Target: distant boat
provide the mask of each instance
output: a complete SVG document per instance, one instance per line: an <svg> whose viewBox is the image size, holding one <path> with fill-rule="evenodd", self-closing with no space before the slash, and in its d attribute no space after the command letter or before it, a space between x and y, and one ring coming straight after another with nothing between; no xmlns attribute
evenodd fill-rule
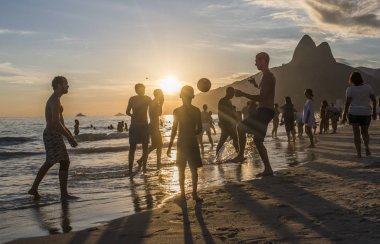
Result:
<svg viewBox="0 0 380 244"><path fill-rule="evenodd" d="M87 116L81 113L79 113L75 116L78 117L85 117Z"/></svg>
<svg viewBox="0 0 380 244"><path fill-rule="evenodd" d="M125 116L125 114L119 113L118 113L113 116Z"/></svg>

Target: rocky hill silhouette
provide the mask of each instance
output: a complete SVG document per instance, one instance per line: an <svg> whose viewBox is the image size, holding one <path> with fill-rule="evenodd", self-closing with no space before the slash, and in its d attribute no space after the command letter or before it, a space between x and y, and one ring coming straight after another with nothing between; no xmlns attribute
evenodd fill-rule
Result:
<svg viewBox="0 0 380 244"><path fill-rule="evenodd" d="M360 69L365 81L371 84L376 94L380 92L380 84L379 69L370 69L362 67L358 68L354 68L345 64L337 63L327 42L323 42L317 46L310 36L304 35L294 50L293 56L290 62L279 67L270 68L277 80L276 87L276 94L275 99L278 104L284 104L284 96L290 96L297 109L302 110L305 99L303 93L306 88L311 88L314 92L314 105L316 110L319 106L321 101L325 99L330 102L334 102L338 99L345 100L345 91L348 85L348 79L351 72ZM208 104L212 111L216 112L219 99L225 95L225 87L230 86L252 94L257 94L258 90L251 85L244 79L233 83L229 85L211 90L207 93L202 93L195 96L194 104L200 108L203 104ZM244 106L247 100L240 98L234 98L233 102L239 110ZM259 82L261 78L261 72L252 76Z"/></svg>

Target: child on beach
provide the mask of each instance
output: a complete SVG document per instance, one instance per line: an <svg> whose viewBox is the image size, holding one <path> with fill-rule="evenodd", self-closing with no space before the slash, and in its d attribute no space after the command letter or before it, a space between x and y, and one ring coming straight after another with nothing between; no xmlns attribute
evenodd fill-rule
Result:
<svg viewBox="0 0 380 244"><path fill-rule="evenodd" d="M292 141L295 142L295 115L294 117L296 110L295 111L294 106L292 103L291 98L287 96L286 98L285 96L285 104L281 107L282 111L281 125L284 124L285 124L285 129L287 134L288 140L289 143L291 140L290 133L292 136Z"/></svg>
<svg viewBox="0 0 380 244"><path fill-rule="evenodd" d="M361 137L364 143L367 156L371 155L369 147L369 136L368 131L371 120L371 114L374 121L377 117L376 110L376 99L373 92L372 88L369 84L365 84L361 75L359 72L354 72L350 75L349 82L352 85L346 89L346 100L342 123L345 123L347 119L347 113L349 122L352 126L354 135L354 141L357 153L357 157L361 159ZM372 99L372 108L370 102Z"/></svg>
<svg viewBox="0 0 380 244"><path fill-rule="evenodd" d="M186 200L184 182L185 184L185 171L186 165L188 162L192 177L192 198L197 202L201 202L204 200L199 197L197 192L198 174L197 169L202 166L202 163L200 151L197 139L197 137L202 131L202 126L201 113L199 109L191 104L192 100L194 97L194 89L190 86L184 86L181 90L180 95L183 105L175 109L173 113L174 120L169 144L167 154L170 158L171 153L171 149L178 130L177 151L176 163L178 167L179 175L179 181L181 193L181 200Z"/></svg>
<svg viewBox="0 0 380 244"><path fill-rule="evenodd" d="M315 125L315 121L313 105L313 93L311 89L306 89L304 93L307 99L304 106L303 115L303 122L305 126L305 131L308 136L310 140L310 144L309 147L311 148L315 147L312 129Z"/></svg>

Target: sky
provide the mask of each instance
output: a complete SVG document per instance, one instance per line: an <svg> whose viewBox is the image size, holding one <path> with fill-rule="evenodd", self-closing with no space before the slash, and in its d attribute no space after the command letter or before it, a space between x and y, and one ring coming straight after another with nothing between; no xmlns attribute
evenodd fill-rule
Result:
<svg viewBox="0 0 380 244"><path fill-rule="evenodd" d="M218 0L211 1L205 0L134 0L33 0L0 0L0 117L43 116L45 103L52 91L51 80L56 75L66 75L70 86L68 94L61 98L65 109L64 115L74 115L81 112L87 115L111 115L125 111L129 97L134 95L134 84L144 82L149 96L164 77L173 76L182 84L195 85L200 78L207 77L212 81L212 88L223 86L258 72L254 64L254 55L263 50L271 55L271 66L277 66L290 61L295 47L304 34L310 35L317 44L327 40L337 61L356 67L361 66L380 69L380 1L376 0ZM168 104L179 99L176 93L167 95Z"/></svg>

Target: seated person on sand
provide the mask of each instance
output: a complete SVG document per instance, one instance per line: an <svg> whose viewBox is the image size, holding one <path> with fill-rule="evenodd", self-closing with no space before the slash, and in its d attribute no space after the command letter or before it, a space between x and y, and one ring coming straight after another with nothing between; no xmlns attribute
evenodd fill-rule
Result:
<svg viewBox="0 0 380 244"><path fill-rule="evenodd" d="M198 196L197 190L198 176L198 167L202 167L202 163L199 145L197 139L198 135L202 132L202 128L201 113L199 109L191 104L192 100L194 97L194 89L190 86L183 86L180 95L183 105L180 107L175 109L173 113L174 118L170 141L166 155L171 156L171 149L178 130L177 150L176 165L177 163L179 174L179 181L181 193L181 200L186 201L185 190L185 171L186 165L188 162L192 177L192 199L198 202L204 201Z"/></svg>

